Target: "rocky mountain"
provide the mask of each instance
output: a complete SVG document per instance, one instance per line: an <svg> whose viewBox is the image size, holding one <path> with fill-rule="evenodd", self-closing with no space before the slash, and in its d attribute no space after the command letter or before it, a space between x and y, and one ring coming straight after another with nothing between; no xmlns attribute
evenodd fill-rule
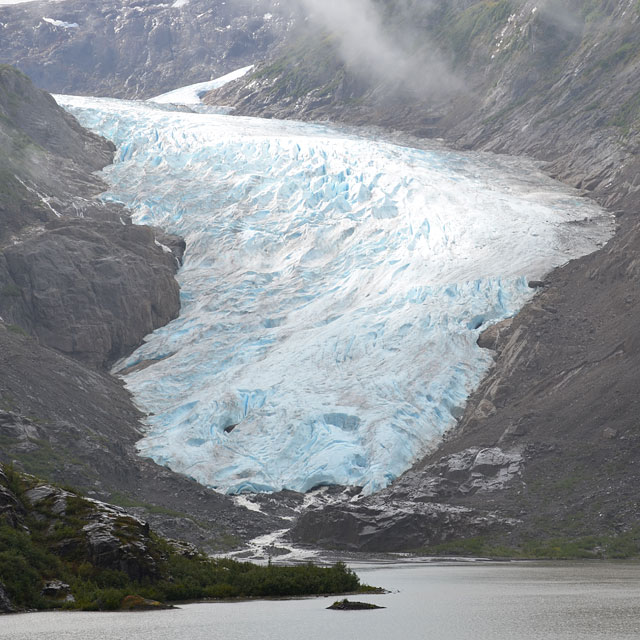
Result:
<svg viewBox="0 0 640 640"><path fill-rule="evenodd" d="M75 486L95 497L119 502L152 521L159 521L163 531L210 546L224 546L279 525L280 521L235 507L231 500L135 455L135 443L141 435L141 416L122 384L107 373L109 365L138 346L145 335L174 318L180 309L179 292L174 275L184 250L184 241L151 228L132 224L124 207L104 204L95 197L106 187L92 172L112 161L114 145L81 128L46 92L35 88L26 76L7 66L0 68L0 134L5 152L1 155L0 212L0 460L50 480Z"/></svg>
<svg viewBox="0 0 640 640"><path fill-rule="evenodd" d="M380 494L308 512L291 532L296 541L337 548L377 550L424 549L522 549L533 541L596 535L586 543L596 555L604 539L626 540L637 553L638 411L639 338L636 318L639 295L638 248L640 80L640 12L636 0L497 0L455 0L447 3L373 2L376 13L348 20L318 6L310 12L308 32L286 4L194 1L162 4L144 0L90 4L77 0L1 7L0 60L16 63L42 86L61 92L143 97L215 76L269 56L252 74L209 95L208 102L233 106L236 114L332 121L369 127L406 144L421 144L424 138L442 138L454 147L532 156L549 172L618 214L619 232L602 250L561 267L539 284L537 296L514 320L486 331L480 345L495 351L495 366L469 401L464 416L435 451ZM0 213L6 233L1 263L0 334L6 364L1 381L5 415L0 420L3 457L80 484L99 495L169 514L161 526L193 536L246 536L283 525L280 519L233 509L230 501L133 455L139 417L122 388L101 370L142 338L129 331L133 322L141 333L172 315L172 286L149 283L145 265L167 279L175 259L156 244L180 247L153 231L117 227L124 212L97 203L92 196L102 188L80 165L96 169L109 161L110 148L96 138L76 131L67 116L50 114L60 125L32 130L30 124L45 121L34 112L16 125L26 102L15 88L22 80L9 74L2 106L2 134L13 152L0 159ZM54 296L35 255L61 276ZM48 258L76 242L83 247L77 259ZM133 260L131 245L140 257L138 282L121 270ZM145 290L144 303L128 300L123 283ZM84 307L71 297L77 281L91 303ZM70 213L101 218L88 229ZM59 155L50 157L47 137L65 131L49 144Z"/></svg>
<svg viewBox="0 0 640 640"><path fill-rule="evenodd" d="M209 103L235 105L234 113L284 118L326 119L360 125L378 125L421 137L440 137L457 147L533 156L552 174L618 213L619 231L604 249L555 270L539 288L535 299L512 321L490 329L481 337L481 345L495 352L495 364L480 388L470 398L464 415L440 446L383 492L351 504L325 508L304 514L293 531L294 540L336 548L383 550L451 548L450 540L472 540L476 551L498 544L514 549L534 540L587 536L632 536L639 523L635 490L638 480L638 376L640 372L639 334L636 319L640 281L637 262L639 246L640 105L637 92L640 71L639 8L626 0L597 3L579 0L564 3L506 0L498 2L476 1L406 6L387 1L389 31L419 32L428 46L412 43L414 56L438 61L442 86L434 87L428 64L408 81L364 72L353 58L347 58L338 31L305 47L299 43L243 80L209 94Z"/></svg>
<svg viewBox="0 0 640 640"><path fill-rule="evenodd" d="M168 2L157 0L108 0L104 2L87 2L83 0L62 0L54 3L46 1L0 7L0 61L15 66L31 77L37 86L58 93L136 98L145 98L188 84L208 80L261 60L287 35L295 15L286 3L274 3L267 0L232 0L212 2L208 0L179 0Z"/></svg>

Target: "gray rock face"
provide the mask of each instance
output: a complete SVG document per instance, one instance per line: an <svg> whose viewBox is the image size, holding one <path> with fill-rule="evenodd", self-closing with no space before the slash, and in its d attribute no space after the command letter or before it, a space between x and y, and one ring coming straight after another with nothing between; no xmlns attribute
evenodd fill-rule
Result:
<svg viewBox="0 0 640 640"><path fill-rule="evenodd" d="M0 43L0 59L16 66L31 77L38 86L56 93L107 95L119 97L149 97L187 84L204 81L264 59L268 51L285 38L293 17L290 3L274 3L268 0L191 0L180 7L156 0L109 0L98 2L79 0L64 0L54 3L42 2L0 7L0 22L4 26ZM77 27L66 27L47 22L44 17Z"/></svg>
<svg viewBox="0 0 640 640"><path fill-rule="evenodd" d="M114 150L111 143L81 128L75 119L58 107L50 95L36 88L26 76L7 66L0 64L0 139L3 149L0 159L0 247L25 234L24 230L41 226L62 216L85 217L116 221L128 217L119 206L100 204L94 197L106 188L104 183L91 173L111 162Z"/></svg>
<svg viewBox="0 0 640 640"><path fill-rule="evenodd" d="M176 317L179 311L179 291L174 275L177 265L175 256L166 253L156 244L154 231L147 227L109 223L72 221L51 223L43 232L7 248L2 259L11 282L18 291L22 309L4 308L0 299L0 312L6 321L15 323L34 333L43 344L75 357L93 366L105 367L138 346L144 336Z"/></svg>
<svg viewBox="0 0 640 640"><path fill-rule="evenodd" d="M114 148L112 144L85 130L46 93L35 88L25 76L9 68L0 67L0 139L4 134L14 145L13 151L0 159L0 179L18 181L12 193L6 183L4 207L0 193L0 220L7 223L0 230L0 242L7 233L12 233L0 257L0 315L5 323L17 325L38 338L42 343L97 367L105 367L140 344L144 336L176 317L179 310L179 290L173 277L185 248L182 240L149 228L130 224L128 213L121 207L98 205L94 198L103 188L102 182L90 174L111 161ZM176 254L168 253L162 247L172 248Z"/></svg>
<svg viewBox="0 0 640 640"><path fill-rule="evenodd" d="M52 580L45 583L41 592L43 596L57 601L70 602L74 602L75 600L74 596L70 593L70 585L58 580Z"/></svg>
<svg viewBox="0 0 640 640"><path fill-rule="evenodd" d="M140 581L146 578L153 578L157 576L157 567L155 561L146 548L145 540L149 534L149 526L144 524L132 517L120 514L115 517L111 514L103 512L93 517L95 521L83 527L90 560L93 564L99 567L116 569L125 573L133 580ZM123 530L130 541L124 544L116 534L122 535Z"/></svg>
<svg viewBox="0 0 640 640"><path fill-rule="evenodd" d="M394 500L393 502L377 501L350 507L330 507L323 510L311 511L303 515L291 533L294 541L313 543L323 547L351 550L384 552L404 549L413 550L446 542L454 538L486 535L496 530L507 533L517 525L517 520L504 518L495 513L438 503L418 503Z"/></svg>
<svg viewBox="0 0 640 640"><path fill-rule="evenodd" d="M475 495L480 496L503 490L510 484L522 485L519 479L524 461L523 456L516 450L508 452L496 447L482 449L474 447L441 458L436 462L420 470L415 469L404 474L392 487L372 496L302 514L292 532L293 540L334 548L373 551L392 551L416 549L435 545L457 538L492 534L499 530L506 535L519 523L517 519L505 517L499 513L483 507L481 500L476 500L474 508L452 504L453 500Z"/></svg>

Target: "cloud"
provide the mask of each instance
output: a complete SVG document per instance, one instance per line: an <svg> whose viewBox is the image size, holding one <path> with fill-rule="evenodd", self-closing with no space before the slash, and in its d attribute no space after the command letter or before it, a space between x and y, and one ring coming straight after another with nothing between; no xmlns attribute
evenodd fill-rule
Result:
<svg viewBox="0 0 640 640"><path fill-rule="evenodd" d="M340 53L347 67L352 71L387 84L400 85L406 91L419 96L448 91L460 85L435 45L429 40L426 28L429 11L434 4L431 0L395 2L393 6L393 19L384 14L384 4L369 0L291 0L302 7L310 24L329 32L337 38Z"/></svg>

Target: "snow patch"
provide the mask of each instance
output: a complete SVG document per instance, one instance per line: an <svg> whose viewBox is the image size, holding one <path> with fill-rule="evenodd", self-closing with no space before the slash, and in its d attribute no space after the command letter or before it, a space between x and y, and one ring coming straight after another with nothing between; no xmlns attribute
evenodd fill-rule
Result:
<svg viewBox="0 0 640 640"><path fill-rule="evenodd" d="M201 97L209 91L219 88L242 77L248 73L253 69L253 64L227 74L216 79L183 87L149 99L148 102L163 104L180 104L184 105L197 104L201 103Z"/></svg>
<svg viewBox="0 0 640 640"><path fill-rule="evenodd" d="M164 253L171 254L172 254L172 250L167 246L163 244L156 239L154 239L154 244L162 249Z"/></svg>
<svg viewBox="0 0 640 640"><path fill-rule="evenodd" d="M75 29L79 28L79 23L70 23L51 18L43 17L42 19L43 21L52 25L56 27L67 29Z"/></svg>

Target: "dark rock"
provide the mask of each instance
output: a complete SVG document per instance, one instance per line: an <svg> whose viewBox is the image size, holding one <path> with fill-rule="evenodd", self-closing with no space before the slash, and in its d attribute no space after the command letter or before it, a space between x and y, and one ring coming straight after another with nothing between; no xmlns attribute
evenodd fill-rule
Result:
<svg viewBox="0 0 640 640"><path fill-rule="evenodd" d="M182 541L171 539L167 539L167 542L173 550L180 555L189 558L193 558L199 555L199 550L195 545Z"/></svg>
<svg viewBox="0 0 640 640"><path fill-rule="evenodd" d="M85 537L90 561L98 567L115 569L124 572L133 580L140 581L157 577L157 563L149 553L148 546L149 526L136 518L115 507L103 503L95 502L93 506L96 510L92 517L92 521L81 529Z"/></svg>
<svg viewBox="0 0 640 640"><path fill-rule="evenodd" d="M355 505L333 506L304 513L291 531L291 536L294 541L314 544L326 548L380 552L417 549L442 543L457 537L474 537L487 534L497 530L505 531L511 529L517 524L516 520L503 518L494 513L437 503L418 503L396 500L392 502L376 495L372 500Z"/></svg>
<svg viewBox="0 0 640 640"><path fill-rule="evenodd" d="M368 610L381 609L386 608L374 604L355 601L351 601L347 599L342 599L344 600L334 602L331 606L327 607L327 609L332 610L350 611L361 610Z"/></svg>
<svg viewBox="0 0 640 640"><path fill-rule="evenodd" d="M46 582L40 593L45 597L57 600L63 600L67 602L71 602L76 601L70 591L70 585L67 584L59 580L53 580Z"/></svg>
<svg viewBox="0 0 640 640"><path fill-rule="evenodd" d="M500 342L501 336L507 335L512 324L512 319L510 318L494 324L489 327L480 334L477 341L478 346L486 349L497 350Z"/></svg>
<svg viewBox="0 0 640 640"><path fill-rule="evenodd" d="M0 613L12 613L14 610L10 599L5 589L4 585L0 581Z"/></svg>

